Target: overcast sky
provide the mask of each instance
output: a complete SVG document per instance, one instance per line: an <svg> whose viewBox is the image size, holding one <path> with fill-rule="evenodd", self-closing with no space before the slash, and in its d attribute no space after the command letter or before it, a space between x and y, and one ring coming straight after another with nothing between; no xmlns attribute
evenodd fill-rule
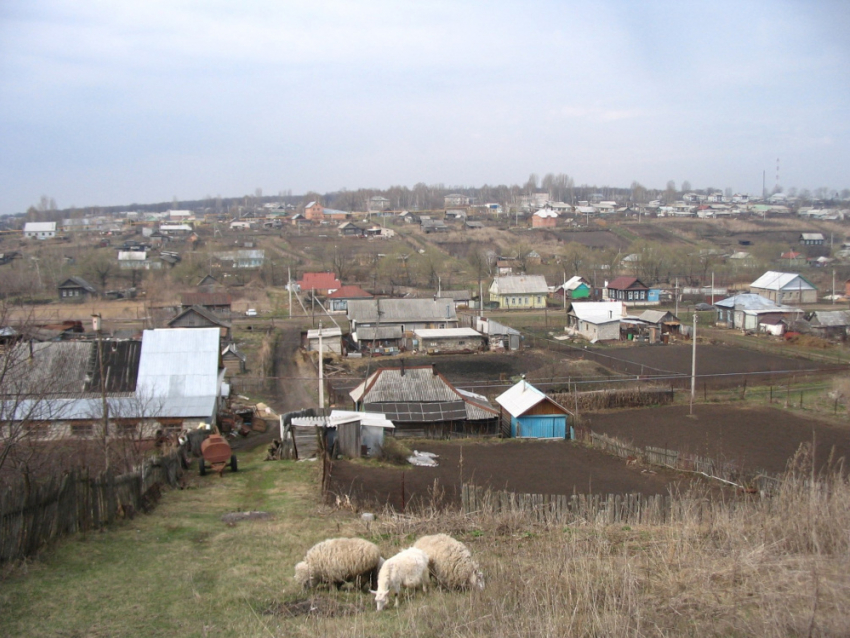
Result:
<svg viewBox="0 0 850 638"><path fill-rule="evenodd" d="M766 169L768 189L774 185L778 157L784 187L850 189L850 1L759 2L539 1L245 1L185 0L96 1L1 0L0 15L0 214L24 211L44 194L55 198L60 207L138 203L253 193L258 186L267 194L430 183L471 185L525 183L530 173L564 172L580 183L628 187L633 180L662 189L668 180L758 194Z"/></svg>

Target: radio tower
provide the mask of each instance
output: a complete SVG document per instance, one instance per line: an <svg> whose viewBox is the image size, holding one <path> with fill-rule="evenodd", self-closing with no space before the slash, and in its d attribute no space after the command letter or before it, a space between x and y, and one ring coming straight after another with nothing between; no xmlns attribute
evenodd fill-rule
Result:
<svg viewBox="0 0 850 638"><path fill-rule="evenodd" d="M779 193L781 188L780 183L780 160L781 159L777 158L776 163L776 179L774 192Z"/></svg>

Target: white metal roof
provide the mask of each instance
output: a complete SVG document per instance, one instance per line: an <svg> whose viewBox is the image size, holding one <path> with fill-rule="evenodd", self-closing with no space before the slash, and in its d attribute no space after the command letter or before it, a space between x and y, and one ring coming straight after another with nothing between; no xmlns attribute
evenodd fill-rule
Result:
<svg viewBox="0 0 850 638"><path fill-rule="evenodd" d="M465 327L461 328L429 329L420 329L414 330L415 335L424 339L445 337L443 338L460 337L482 337L482 334L471 328Z"/></svg>
<svg viewBox="0 0 850 638"><path fill-rule="evenodd" d="M624 316L623 311L623 304L620 300L613 302L573 302L571 311L581 320L596 324L618 321Z"/></svg>
<svg viewBox="0 0 850 638"><path fill-rule="evenodd" d="M339 337L343 334L341 328L336 327L332 328L321 328L322 338L330 338ZM318 339L320 330L318 329L313 330L307 330L307 339Z"/></svg>
<svg viewBox="0 0 850 638"><path fill-rule="evenodd" d="M541 218L556 218L559 216L557 212L553 210L541 209L534 213L534 216Z"/></svg>
<svg viewBox="0 0 850 638"><path fill-rule="evenodd" d="M523 275L521 276L509 276L495 277L490 290L496 294L548 294L548 286L544 276L540 275Z"/></svg>
<svg viewBox="0 0 850 638"><path fill-rule="evenodd" d="M56 232L56 222L26 222L24 228L24 232Z"/></svg>
<svg viewBox="0 0 850 638"><path fill-rule="evenodd" d="M144 330L137 383L140 392L148 396L167 398L169 403L187 398L210 399L214 401L218 394L218 372L220 332L218 328L199 328L195 329L162 329Z"/></svg>
<svg viewBox="0 0 850 638"><path fill-rule="evenodd" d="M522 380L494 399L512 416L516 417L520 416L546 398L545 394L524 380Z"/></svg>
<svg viewBox="0 0 850 638"><path fill-rule="evenodd" d="M774 271L768 271L751 284L751 288L756 288L770 290L816 290L807 280L797 273L789 273Z"/></svg>

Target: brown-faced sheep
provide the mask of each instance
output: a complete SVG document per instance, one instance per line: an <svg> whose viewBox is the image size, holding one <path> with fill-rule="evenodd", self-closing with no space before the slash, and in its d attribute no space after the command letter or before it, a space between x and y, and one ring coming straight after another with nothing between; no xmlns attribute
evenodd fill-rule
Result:
<svg viewBox="0 0 850 638"><path fill-rule="evenodd" d="M379 571L377 591L371 591L375 596L378 611L382 611L385 607L391 594L395 594L395 606L398 607L398 597L401 587L414 589L420 587L426 592L429 580L428 557L422 550L415 548L408 548L385 561Z"/></svg>
<svg viewBox="0 0 850 638"><path fill-rule="evenodd" d="M323 582L338 587L347 582L354 582L357 587L361 587L365 584L375 585L378 571L383 563L379 548L371 542L357 538L336 538L323 541L313 546L306 554L304 560L295 566L295 579L303 588L312 588Z"/></svg>
<svg viewBox="0 0 850 638"><path fill-rule="evenodd" d="M422 537L415 542L414 547L422 550L429 556L429 568L437 583L446 589L484 588L484 577L468 548L462 543L445 534L437 534Z"/></svg>

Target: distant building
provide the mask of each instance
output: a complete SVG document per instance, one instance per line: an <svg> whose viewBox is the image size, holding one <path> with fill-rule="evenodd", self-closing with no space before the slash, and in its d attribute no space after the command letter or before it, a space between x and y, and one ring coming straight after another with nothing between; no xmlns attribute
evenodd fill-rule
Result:
<svg viewBox="0 0 850 638"><path fill-rule="evenodd" d="M609 301L607 302L576 302L571 305L567 317L567 331L580 336L593 343L600 341L611 341L620 339L620 321L625 314L623 301Z"/></svg>
<svg viewBox="0 0 850 638"><path fill-rule="evenodd" d="M768 271L750 285L750 292L766 298L778 304L791 303L817 303L817 288L810 282L799 274L774 271Z"/></svg>
<svg viewBox="0 0 850 638"><path fill-rule="evenodd" d="M336 277L334 273L328 272L304 272L302 279L297 281L300 291L306 293L312 291L317 295L322 296L326 296L331 294L342 287L341 283Z"/></svg>
<svg viewBox="0 0 850 638"><path fill-rule="evenodd" d="M327 296L329 312L347 312L348 301L358 299L372 299L374 296L355 285L344 285Z"/></svg>
<svg viewBox="0 0 850 638"><path fill-rule="evenodd" d="M368 212L378 212L388 210L390 207L390 200L384 197L380 196L374 196L369 199L368 204Z"/></svg>
<svg viewBox="0 0 850 638"><path fill-rule="evenodd" d="M97 289L82 278L77 276L73 276L68 278L58 285L59 301L69 302L82 302L93 296L97 296Z"/></svg>
<svg viewBox="0 0 850 638"><path fill-rule="evenodd" d="M460 194L451 194L444 196L444 204L445 208L457 207L462 206L468 206L472 203L470 197Z"/></svg>
<svg viewBox="0 0 850 638"><path fill-rule="evenodd" d="M532 216L532 228L554 228L557 224L558 214L555 210L542 209L535 212Z"/></svg>
<svg viewBox="0 0 850 638"><path fill-rule="evenodd" d="M28 222L24 225L23 234L24 237L30 239L36 239L43 240L55 237L56 233L56 222Z"/></svg>
<svg viewBox="0 0 850 638"><path fill-rule="evenodd" d="M502 409L501 418L503 436L508 434L513 438L551 438L560 439L571 438L568 428L568 418L572 413L523 379L495 399Z"/></svg>
<svg viewBox="0 0 850 638"><path fill-rule="evenodd" d="M539 275L524 275L522 276L513 276L495 277L489 289L490 301L499 303L500 308L511 309L545 308L548 294L548 286L544 277Z"/></svg>
<svg viewBox="0 0 850 638"><path fill-rule="evenodd" d="M825 241L824 235L821 233L802 233L800 236L799 242L804 245L817 246L824 245Z"/></svg>

